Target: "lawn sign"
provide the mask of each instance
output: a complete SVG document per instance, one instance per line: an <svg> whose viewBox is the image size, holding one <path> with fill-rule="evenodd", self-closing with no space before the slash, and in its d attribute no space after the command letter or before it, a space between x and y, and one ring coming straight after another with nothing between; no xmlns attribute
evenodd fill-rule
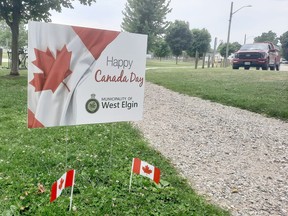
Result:
<svg viewBox="0 0 288 216"><path fill-rule="evenodd" d="M28 127L31 128L100 123L141 120L143 113L144 90L145 74L147 39L146 35L135 34L129 33L55 24L30 21L28 25L29 31L28 54Z"/></svg>
<svg viewBox="0 0 288 216"><path fill-rule="evenodd" d="M28 44L28 127L33 128L74 125L141 120L143 115L144 91L147 42L147 36L145 35L80 27L29 21L28 26L29 33ZM71 187L70 210L72 205L72 199L75 176L75 170L70 170L52 185L50 200L52 202L60 196L64 188Z"/></svg>

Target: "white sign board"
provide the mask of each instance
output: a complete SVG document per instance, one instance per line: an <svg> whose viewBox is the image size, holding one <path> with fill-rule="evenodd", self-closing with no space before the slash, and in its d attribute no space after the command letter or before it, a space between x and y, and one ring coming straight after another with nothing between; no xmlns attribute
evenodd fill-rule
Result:
<svg viewBox="0 0 288 216"><path fill-rule="evenodd" d="M28 128L99 123L141 120L143 113L147 36L143 35L137 34L79 27L37 22L29 22L28 27L29 31L28 52Z"/></svg>

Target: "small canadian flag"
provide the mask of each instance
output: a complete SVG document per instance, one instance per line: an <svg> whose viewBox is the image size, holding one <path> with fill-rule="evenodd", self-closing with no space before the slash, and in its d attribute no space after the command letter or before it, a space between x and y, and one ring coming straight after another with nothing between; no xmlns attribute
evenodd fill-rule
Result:
<svg viewBox="0 0 288 216"><path fill-rule="evenodd" d="M55 182L53 184L51 189L50 202L52 202L60 196L64 188L71 187L72 185L71 194L71 202L72 200L73 188L74 184L75 174L75 170L70 170L63 174L62 177Z"/></svg>
<svg viewBox="0 0 288 216"><path fill-rule="evenodd" d="M145 176L149 178L154 181L154 182L158 184L160 181L160 169L151 165L144 161L142 161L138 158L133 158L133 165L132 169L134 173L139 174L143 176Z"/></svg>

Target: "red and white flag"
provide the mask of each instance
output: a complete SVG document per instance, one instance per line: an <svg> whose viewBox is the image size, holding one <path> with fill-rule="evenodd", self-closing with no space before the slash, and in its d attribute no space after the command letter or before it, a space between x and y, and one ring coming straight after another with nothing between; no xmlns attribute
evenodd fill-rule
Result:
<svg viewBox="0 0 288 216"><path fill-rule="evenodd" d="M75 170L70 170L63 174L62 177L55 182L53 184L51 189L50 202L52 202L60 196L64 188L65 188L69 187L74 186L75 174ZM72 193L71 191L71 195L72 197Z"/></svg>
<svg viewBox="0 0 288 216"><path fill-rule="evenodd" d="M138 158L133 158L133 160L132 171L137 174L139 174L143 176L147 177L154 181L154 182L158 184L160 181L160 169L152 165L151 165L144 161L142 161Z"/></svg>

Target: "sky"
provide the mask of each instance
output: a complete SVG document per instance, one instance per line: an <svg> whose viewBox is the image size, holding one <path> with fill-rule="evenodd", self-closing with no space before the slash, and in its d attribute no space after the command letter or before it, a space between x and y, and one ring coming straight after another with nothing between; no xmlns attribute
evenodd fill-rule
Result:
<svg viewBox="0 0 288 216"><path fill-rule="evenodd" d="M230 42L238 42L243 45L246 34L246 43L252 43L254 38L261 35L263 32L267 32L271 30L279 36L288 31L288 0L234 0L233 5L230 38ZM181 20L189 22L191 29L207 29L211 35L212 40L211 45L216 37L219 45L221 41L226 42L228 33L229 18L231 6L231 0L171 0L170 7L173 11L167 15L166 20L169 21ZM122 12L125 8L126 0L99 0L91 6L83 6L78 3L73 4L75 9L63 9L62 13L52 12L51 18L53 23L72 25L120 31L123 18ZM244 7L249 5L253 7Z"/></svg>

